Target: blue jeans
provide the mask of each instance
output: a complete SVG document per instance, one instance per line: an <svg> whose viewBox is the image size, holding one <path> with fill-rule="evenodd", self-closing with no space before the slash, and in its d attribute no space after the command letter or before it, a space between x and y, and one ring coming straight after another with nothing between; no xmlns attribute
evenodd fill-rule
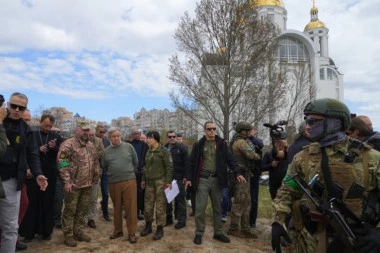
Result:
<svg viewBox="0 0 380 253"><path fill-rule="evenodd" d="M108 177L107 172L105 172L103 171L101 178L101 183L100 181L101 187L101 191L102 195L101 206L102 207L103 215L107 214L108 216L108 200L109 196L108 183Z"/></svg>
<svg viewBox="0 0 380 253"><path fill-rule="evenodd" d="M231 209L231 200L229 196L229 192L228 188L223 188L222 193L221 210L222 208L222 217L226 217Z"/></svg>
<svg viewBox="0 0 380 253"><path fill-rule="evenodd" d="M250 184L251 206L250 215L250 220L249 222L251 226L252 226L256 225L256 221L258 213L258 206L259 186L259 181L261 173L261 170L258 168L254 168L254 175L255 176L251 177Z"/></svg>

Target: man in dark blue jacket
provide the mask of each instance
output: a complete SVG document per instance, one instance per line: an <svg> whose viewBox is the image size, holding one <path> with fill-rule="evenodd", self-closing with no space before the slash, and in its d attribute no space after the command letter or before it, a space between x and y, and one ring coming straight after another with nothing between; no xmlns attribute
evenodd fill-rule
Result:
<svg viewBox="0 0 380 253"><path fill-rule="evenodd" d="M186 226L187 213L186 206L186 192L185 187L188 162L188 151L187 147L183 144L177 142L176 135L175 131L167 131L167 139L168 143L164 146L171 152L173 165L173 177L177 182L178 187L180 192L175 199L175 212L178 222L175 226L176 230L182 228ZM173 224L173 207L171 202L167 206L167 225Z"/></svg>
<svg viewBox="0 0 380 253"><path fill-rule="evenodd" d="M214 122L209 121L204 124L204 131L205 135L196 143L193 146L190 158L188 174L188 180L186 183L186 188L193 185L195 187L196 195L195 220L196 224L195 237L193 241L196 244L201 244L203 234L205 230L205 211L207 206L209 196L212 204L213 213L214 239L228 244L231 240L222 233L221 212L221 207L222 189L227 187L227 166L236 174L238 182L247 182L240 173L237 163L232 153L225 140L216 135L216 126Z"/></svg>

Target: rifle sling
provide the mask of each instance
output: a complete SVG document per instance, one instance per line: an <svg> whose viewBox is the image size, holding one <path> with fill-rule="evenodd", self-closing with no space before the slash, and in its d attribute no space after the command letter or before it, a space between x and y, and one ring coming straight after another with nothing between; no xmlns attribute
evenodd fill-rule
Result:
<svg viewBox="0 0 380 253"><path fill-rule="evenodd" d="M321 167L325 181L327 188L328 194L328 198L329 200L333 198L335 198L336 194L334 187L333 180L332 182L331 174L329 169L328 158L325 147L323 147L322 149L321 147L322 156L321 163Z"/></svg>

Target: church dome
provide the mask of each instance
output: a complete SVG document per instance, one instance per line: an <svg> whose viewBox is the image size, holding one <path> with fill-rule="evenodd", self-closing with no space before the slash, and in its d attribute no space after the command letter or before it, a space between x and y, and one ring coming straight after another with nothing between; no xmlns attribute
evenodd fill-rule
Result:
<svg viewBox="0 0 380 253"><path fill-rule="evenodd" d="M314 20L316 21L312 21L308 23L305 27L304 31L306 31L316 28L326 28L325 24L322 22L318 20Z"/></svg>
<svg viewBox="0 0 380 253"><path fill-rule="evenodd" d="M250 0L249 3L249 5L253 7L268 6L277 6L284 7L284 5L281 0Z"/></svg>

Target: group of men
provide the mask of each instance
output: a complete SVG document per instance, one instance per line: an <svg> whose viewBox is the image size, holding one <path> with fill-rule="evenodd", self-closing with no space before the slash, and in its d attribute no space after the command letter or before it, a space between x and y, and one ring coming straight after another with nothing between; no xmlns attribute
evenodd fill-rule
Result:
<svg viewBox="0 0 380 253"><path fill-rule="evenodd" d="M0 252L15 252L19 232L29 240L37 233L47 240L51 238L54 217L53 206L58 170L64 192L64 207L62 215L62 229L66 245L73 247L80 241L90 242L91 238L82 231L86 216L88 226L95 228L94 211L96 204L99 181L101 185L103 219L110 221L108 213L108 188L112 189L111 196L114 206L119 209L124 204L129 241L135 244L137 219L143 219L144 208L143 193L139 179L144 170L146 153L148 149L138 130L134 131L128 147L124 145L122 150L130 150L125 158L115 157L109 152L116 152L121 142L119 129L112 130L116 135L109 140L103 137L107 130L101 125L92 131L87 122L78 122L74 137L64 141L56 134L51 131L55 119L45 114L41 119L41 129L33 133L22 118L27 108L28 99L23 93L13 93L7 104L0 107L0 175L0 226L2 230ZM380 189L380 171L379 134L373 130L370 120L365 115L352 118L346 105L334 99L318 99L305 106L305 129L310 144L305 147L297 146L291 157L282 185L272 193L274 213L272 227L272 248L279 253L284 246L296 252L378 252L380 231L377 227L379 213L377 208ZM227 233L234 236L249 238L257 238L249 229L252 196L249 182L261 158L252 135L252 125L247 122L239 122L236 126L236 134L229 144L216 134L216 123L209 121L204 124L204 136L194 144L189 155L186 147L178 141L175 131L168 131L166 148L170 151L173 168L173 179L177 180L180 193L176 198L174 215L179 219L174 228L180 229L186 226L186 190L191 189L195 197L195 244L201 244L206 225L205 212L210 197L212 206L214 239L226 243L231 240L223 234L221 208L222 190L233 182L235 195L230 217L230 226ZM25 184L30 202L23 221L19 220L21 190ZM118 217L114 222L115 230L109 239L114 239L123 235ZM167 204L167 225L173 223L172 206ZM120 179L114 176L124 171L130 176ZM107 148L107 163L103 161L105 148ZM132 186L136 191L124 190ZM129 205L129 201L134 201L136 205ZM107 182L108 174L112 180ZM134 207L128 209L126 205Z"/></svg>

